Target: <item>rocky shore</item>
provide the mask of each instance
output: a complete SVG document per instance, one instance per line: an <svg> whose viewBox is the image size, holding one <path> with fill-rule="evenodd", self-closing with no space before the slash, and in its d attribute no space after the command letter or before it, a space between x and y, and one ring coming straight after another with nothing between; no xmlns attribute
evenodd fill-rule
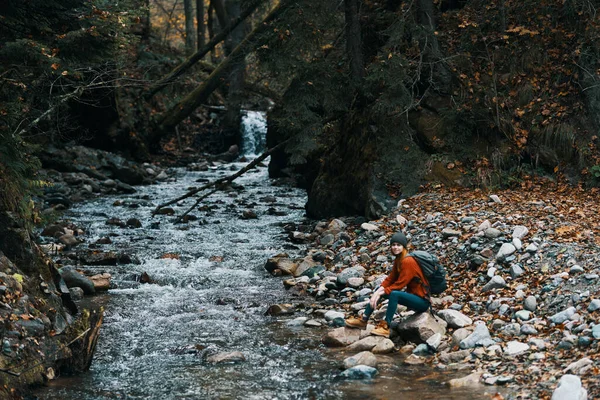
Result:
<svg viewBox="0 0 600 400"><path fill-rule="evenodd" d="M600 325L600 218L597 189L588 191L548 182L527 182L520 189L501 191L491 194L477 190L430 188L418 195L399 202L396 210L386 217L372 221L356 218L342 218L319 222L314 226L288 227L291 242L309 243L305 258L292 260L285 254L278 254L267 261L265 268L273 275L285 275L283 283L289 291L313 303L303 308L287 305L272 305L267 313L296 315L288 324L327 329L322 341L328 346L344 347L355 354L344 361L344 376L357 379L376 375L379 354L397 354L405 364L427 364L440 371L464 371L464 378L448 381L449 386L462 387L472 385L504 385L514 398L582 399L600 397L600 384L596 378L599 369ZM363 331L344 327L344 318L362 313L373 289L383 280L393 261L389 252L389 237L400 228L410 237L412 248L430 251L447 267L449 289L432 301L433 313L412 314L399 306L390 339L368 335L372 325ZM382 319L386 306L385 302L374 315Z"/></svg>

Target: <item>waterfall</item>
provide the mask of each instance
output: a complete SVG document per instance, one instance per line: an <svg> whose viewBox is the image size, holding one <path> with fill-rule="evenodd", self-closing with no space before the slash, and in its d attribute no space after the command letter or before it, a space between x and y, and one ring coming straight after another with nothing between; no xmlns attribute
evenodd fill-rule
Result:
<svg viewBox="0 0 600 400"><path fill-rule="evenodd" d="M248 110L243 111L241 128L242 132L241 155L248 156L255 156L264 152L266 144L266 134L267 128L266 113L261 111L253 111Z"/></svg>

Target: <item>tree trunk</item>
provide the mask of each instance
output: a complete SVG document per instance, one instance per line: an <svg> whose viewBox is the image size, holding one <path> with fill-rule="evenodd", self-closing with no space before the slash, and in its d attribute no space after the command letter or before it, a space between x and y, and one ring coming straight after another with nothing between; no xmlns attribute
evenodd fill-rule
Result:
<svg viewBox="0 0 600 400"><path fill-rule="evenodd" d="M429 66L430 74L428 78L429 85L433 86L439 92L448 92L451 81L451 73L445 64L442 60L441 52L439 48L439 43L435 34L436 29L435 8L433 0L418 0L418 22L423 28L425 37L420 40L420 47L423 54L423 59Z"/></svg>
<svg viewBox="0 0 600 400"><path fill-rule="evenodd" d="M252 42L257 35L268 29L268 23L273 19L291 3L287 1L281 1L265 18L233 51L230 56L221 62L205 82L159 118L156 129L151 134L150 140L153 145L156 145L164 133L170 132L182 121L187 117L201 104L209 97L211 93L223 83L223 78L239 58L243 57L259 45Z"/></svg>
<svg viewBox="0 0 600 400"><path fill-rule="evenodd" d="M345 10L346 32L346 45L347 55L349 59L351 75L353 79L357 79L361 80L364 75L364 65L362 47L362 41L360 28L359 11L359 0L344 0Z"/></svg>
<svg viewBox="0 0 600 400"><path fill-rule="evenodd" d="M210 1L209 6L207 13L207 29L209 40L213 41L212 40L214 36L214 25L215 23L213 15L214 15L214 8L213 3L214 2ZM211 62L214 64L218 64L219 60L218 61L217 52L214 46L211 50Z"/></svg>
<svg viewBox="0 0 600 400"><path fill-rule="evenodd" d="M195 35L196 37L194 26L194 17L193 0L184 0L185 26L185 49L188 56L194 53L195 47Z"/></svg>
<svg viewBox="0 0 600 400"><path fill-rule="evenodd" d="M148 99L172 82L200 60L219 43L226 38L229 33L246 19L264 0L256 0L236 18L229 23L219 34L211 38L210 42L191 56L189 58L166 75L157 82L150 88L145 96Z"/></svg>
<svg viewBox="0 0 600 400"><path fill-rule="evenodd" d="M205 44L205 40L204 17L204 0L196 0L196 10L197 32L197 50L201 50Z"/></svg>
<svg viewBox="0 0 600 400"><path fill-rule="evenodd" d="M212 3L219 23L221 28L225 27L227 25L228 19L227 13L224 5L223 0L212 0Z"/></svg>
<svg viewBox="0 0 600 400"><path fill-rule="evenodd" d="M223 121L224 128L229 134L228 136L233 137L236 144L240 142L241 107L244 87L245 73L245 58L241 57L232 65L228 80L228 89L225 115ZM227 52L230 54L244 39L247 24L243 23L233 30L226 43ZM227 15L231 18L239 17L241 12L240 0L226 0L225 4ZM229 23L233 22L232 18Z"/></svg>

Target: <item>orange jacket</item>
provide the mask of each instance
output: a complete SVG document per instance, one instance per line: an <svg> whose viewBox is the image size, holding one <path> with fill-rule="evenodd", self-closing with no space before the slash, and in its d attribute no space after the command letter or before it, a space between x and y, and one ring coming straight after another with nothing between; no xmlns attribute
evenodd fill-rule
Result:
<svg viewBox="0 0 600 400"><path fill-rule="evenodd" d="M402 260L398 257L396 258L391 272L387 278L383 281L381 285L384 289L386 294L389 295L394 290L403 290L406 286L406 292L425 298L428 296L424 285L428 285L428 281L423 274L422 270L415 259L411 256L407 256Z"/></svg>

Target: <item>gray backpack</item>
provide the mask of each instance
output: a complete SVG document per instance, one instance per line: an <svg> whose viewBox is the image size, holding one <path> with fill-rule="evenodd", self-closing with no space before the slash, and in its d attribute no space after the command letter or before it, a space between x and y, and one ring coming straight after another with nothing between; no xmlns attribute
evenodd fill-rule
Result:
<svg viewBox="0 0 600 400"><path fill-rule="evenodd" d="M447 289L446 275L446 271L443 265L440 264L438 258L434 255L426 251L419 250L409 253L409 256L411 256L416 260L429 284L430 285L424 285L428 293L436 295L440 294Z"/></svg>

